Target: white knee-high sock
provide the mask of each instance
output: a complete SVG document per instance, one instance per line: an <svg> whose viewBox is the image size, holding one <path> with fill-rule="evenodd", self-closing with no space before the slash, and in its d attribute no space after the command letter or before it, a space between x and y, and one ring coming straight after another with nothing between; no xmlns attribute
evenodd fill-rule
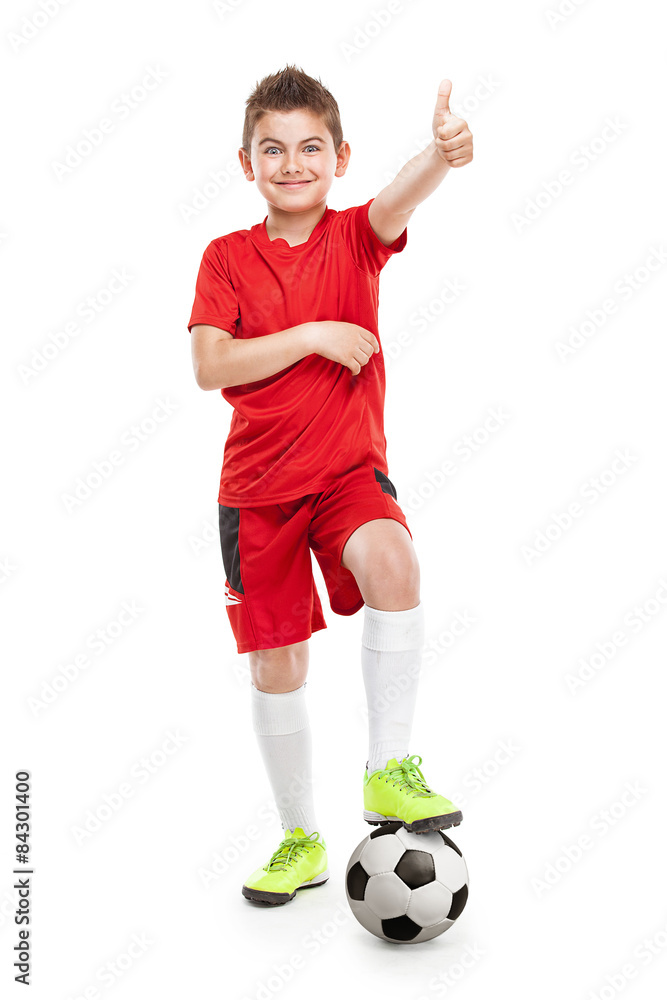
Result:
<svg viewBox="0 0 667 1000"><path fill-rule="evenodd" d="M362 637L362 669L368 704L369 742L368 774L386 766L387 761L394 756L399 761L407 755L415 708L424 639L424 618L422 603L413 608L399 611L382 611L364 604L364 621Z"/></svg>
<svg viewBox="0 0 667 1000"><path fill-rule="evenodd" d="M253 726L273 793L283 829L293 832L297 826L302 827L306 836L318 829L314 812L312 788L312 739L305 697L306 681L301 687L290 692L272 693L259 690L251 683L251 706Z"/></svg>

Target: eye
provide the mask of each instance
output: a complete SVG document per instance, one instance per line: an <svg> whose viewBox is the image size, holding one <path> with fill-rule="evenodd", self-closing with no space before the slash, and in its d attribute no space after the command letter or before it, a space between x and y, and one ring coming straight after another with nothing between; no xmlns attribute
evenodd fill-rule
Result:
<svg viewBox="0 0 667 1000"><path fill-rule="evenodd" d="M318 147L314 145L310 145L304 148L309 149L314 149L315 151L319 151L319 147Z"/></svg>
<svg viewBox="0 0 667 1000"><path fill-rule="evenodd" d="M270 147L265 150L265 153L268 153L272 151L270 150L277 149L277 147L276 147Z"/></svg>

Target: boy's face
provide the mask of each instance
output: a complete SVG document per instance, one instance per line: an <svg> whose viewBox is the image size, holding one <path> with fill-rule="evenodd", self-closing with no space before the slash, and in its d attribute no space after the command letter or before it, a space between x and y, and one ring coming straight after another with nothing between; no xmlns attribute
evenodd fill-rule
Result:
<svg viewBox="0 0 667 1000"><path fill-rule="evenodd" d="M288 212L302 212L325 200L334 178L345 173L350 153L349 143L342 141L339 152L335 150L332 137L319 115L304 109L285 112L270 112L262 116L255 127L249 160L244 150L238 150L247 179L256 180L260 194L275 208Z"/></svg>

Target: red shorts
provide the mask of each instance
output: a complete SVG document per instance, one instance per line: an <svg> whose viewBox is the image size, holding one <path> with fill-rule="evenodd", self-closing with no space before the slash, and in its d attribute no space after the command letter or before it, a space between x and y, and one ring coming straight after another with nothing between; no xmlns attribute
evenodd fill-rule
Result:
<svg viewBox="0 0 667 1000"><path fill-rule="evenodd" d="M368 464L353 469L337 479L324 491L275 505L251 508L236 508L219 505L220 540L225 574L225 603L239 653L280 647L308 639L313 632L327 627L314 578L310 549L314 553L323 574L332 612L345 616L355 614L365 603L352 573L341 565L342 551L349 537L362 523L378 518L389 518L399 521L413 537L397 500L395 486L383 473Z"/></svg>

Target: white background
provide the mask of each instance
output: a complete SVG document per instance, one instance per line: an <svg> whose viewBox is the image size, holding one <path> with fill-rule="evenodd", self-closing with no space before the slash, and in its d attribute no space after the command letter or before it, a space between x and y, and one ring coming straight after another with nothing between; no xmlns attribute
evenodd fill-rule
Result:
<svg viewBox="0 0 667 1000"><path fill-rule="evenodd" d="M315 997L345 990L413 997L487 998L501 990L524 998L656 997L666 982L664 683L667 587L664 347L665 224L664 51L655 4L594 0L542 3L393 2L290 5L251 0L228 3L54 2L50 17L33 1L3 5L1 267L3 283L1 610L3 639L0 976L13 979L13 775L24 767L32 772L32 997ZM262 221L267 207L238 164L245 100L259 79L293 61L333 91L353 154L345 178L335 180L327 204L336 210L368 201L429 138L439 80L453 79L452 107L471 124L474 162L450 174L410 219L406 251L390 260L381 277L380 332L388 359L386 424L389 469L413 532L421 566L427 641L410 752L421 754L428 782L463 807L464 823L454 832L471 872L469 905L451 931L418 947L386 945L352 919L343 890L347 858L370 829L362 820L361 777L367 754L365 697L359 661L362 619L333 616L316 569L329 628L313 636L307 692L314 743L316 811L329 848L330 882L276 910L256 908L241 896L241 883L278 846L280 827L251 726L247 656L238 656L223 604L224 577L217 535L217 487L231 410L217 392L203 393L193 380L187 327L201 253L212 238ZM79 164L57 177L56 164L106 116L114 128ZM69 511L66 496L116 450L123 461ZM113 110L152 70L163 77L124 118ZM126 288L105 301L114 270L128 274ZM448 629L457 614L475 621L453 642ZM78 310L90 295L100 310L91 323ZM83 839L76 834L98 810L105 819ZM227 858L227 869L204 885L216 856ZM483 429L491 409L505 413L501 427ZM98 628L111 640L98 653L89 645ZM135 609L131 624L116 625L124 602ZM477 444L469 461L459 451L467 433ZM556 350L583 327L566 360ZM567 685L597 653L585 682ZM448 458L458 471L433 487ZM171 412L159 423L149 420L162 400ZM413 319L420 308L429 318L419 333ZM450 285L463 290L443 308Z"/></svg>

